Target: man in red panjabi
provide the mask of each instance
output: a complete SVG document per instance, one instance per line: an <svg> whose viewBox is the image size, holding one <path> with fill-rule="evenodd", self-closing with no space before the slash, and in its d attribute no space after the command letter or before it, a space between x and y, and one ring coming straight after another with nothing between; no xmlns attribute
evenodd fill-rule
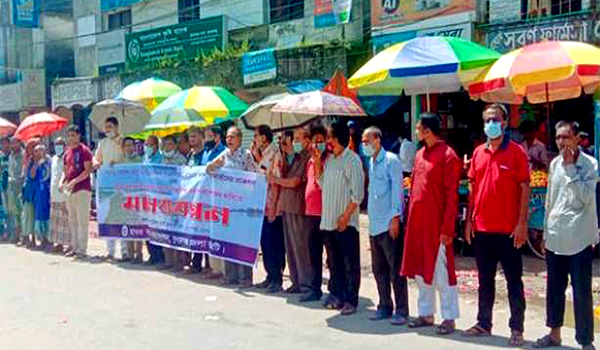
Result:
<svg viewBox="0 0 600 350"><path fill-rule="evenodd" d="M452 242L455 236L455 219L458 208L458 188L462 165L454 150L439 138L440 128L440 121L436 114L424 113L417 125L418 139L426 144L416 154L413 172L403 259L401 274L410 278L416 279L419 289L418 311L420 316L409 323L409 328L433 327L436 304L435 297L436 288L440 295L441 313L444 321L437 327L436 332L441 335L452 334L455 329L455 321L459 316L458 294Z"/></svg>

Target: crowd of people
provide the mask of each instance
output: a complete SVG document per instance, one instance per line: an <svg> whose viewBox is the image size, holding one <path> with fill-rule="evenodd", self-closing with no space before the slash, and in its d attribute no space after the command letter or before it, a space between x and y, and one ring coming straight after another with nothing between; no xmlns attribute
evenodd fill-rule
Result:
<svg viewBox="0 0 600 350"><path fill-rule="evenodd" d="M149 258L145 261L140 242L107 240L107 259L116 259L116 246L120 244L120 260L151 265L158 269L198 273L208 279L221 279L221 284L260 289L267 293L300 294L300 302L320 301L323 297L324 252L326 265L330 272L323 306L350 316L357 311L361 278L359 235L359 208L366 196L373 274L380 300L371 321L389 320L392 324L411 328L430 327L435 325L436 296L439 292L442 322L435 329L440 336L454 333L460 313L453 246L458 200L458 188L464 165L452 148L440 138L441 127L438 115L427 113L420 116L415 133L422 147L412 157L408 151L415 143L405 143L403 157L382 148L382 130L372 125L359 134L355 126L338 121L327 127L317 124L282 133L278 138L266 124L256 128L251 149L242 148L242 130L232 125L222 140L221 130L191 127L183 137L147 137L142 157L136 151L135 140L119 135L119 120L109 117L105 123L105 138L100 141L95 154L83 144L77 126L68 126L66 140L56 139L52 158L38 139L29 140L24 147L17 138L2 139L0 158L0 190L2 207L2 240L33 248L49 250L80 259L86 256L92 192L91 176L94 170L126 163L205 166L209 175L226 168L264 174L268 185L260 245L266 280L253 285L253 268L201 254L179 251L146 242ZM521 247L526 241L530 172L529 159L523 147L505 136L508 112L501 104L488 105L483 114L486 142L475 150L466 174L472 185L465 232L466 241L475 243L476 262L479 274L478 311L475 325L463 332L464 336L475 337L491 335L497 264L501 263L507 283L511 317L509 346L524 345L525 301ZM556 125L556 139L560 154L549 163L550 172L544 236L548 266L547 321L550 333L533 344L538 347L560 346L568 279L573 285L577 341L587 350L593 349L592 249L598 242L595 191L597 179L597 160L580 151L578 124L564 120ZM410 319L407 278L416 280L419 291L417 317ZM413 176L407 208L404 200L403 173ZM283 273L287 266L291 284L283 289ZM538 145L527 137L523 146L532 149Z"/></svg>

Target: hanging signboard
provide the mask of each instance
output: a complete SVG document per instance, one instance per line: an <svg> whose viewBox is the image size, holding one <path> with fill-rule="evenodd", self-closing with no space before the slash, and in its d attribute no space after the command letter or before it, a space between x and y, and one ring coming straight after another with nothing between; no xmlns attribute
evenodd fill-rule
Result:
<svg viewBox="0 0 600 350"><path fill-rule="evenodd" d="M334 26L338 24L344 24L349 22L351 14L352 4L353 4L352 0L314 0L314 9L313 13L314 17L314 28L322 28Z"/></svg>
<svg viewBox="0 0 600 350"><path fill-rule="evenodd" d="M374 30L383 29L387 27L417 22L436 17L443 16L465 12L475 11L476 7L476 0L371 0L371 6L372 26Z"/></svg>
<svg viewBox="0 0 600 350"><path fill-rule="evenodd" d="M36 28L39 26L39 20L40 0L13 0L12 3L13 17L13 21L14 25L19 27Z"/></svg>
<svg viewBox="0 0 600 350"><path fill-rule="evenodd" d="M194 59L202 52L207 53L215 49L221 49L226 45L227 37L226 21L222 15L193 22L180 24L126 34L126 60L128 67L133 68L144 66L156 61L179 58L186 59Z"/></svg>
<svg viewBox="0 0 600 350"><path fill-rule="evenodd" d="M242 62L242 69L245 86L246 85L262 81L274 79L277 75L277 64L273 49L264 50L255 52L251 52L243 55Z"/></svg>

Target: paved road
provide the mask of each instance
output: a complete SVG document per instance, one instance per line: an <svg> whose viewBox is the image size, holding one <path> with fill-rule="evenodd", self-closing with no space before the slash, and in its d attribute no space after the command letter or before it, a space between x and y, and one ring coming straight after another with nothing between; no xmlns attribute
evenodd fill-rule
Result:
<svg viewBox="0 0 600 350"><path fill-rule="evenodd" d="M187 278L125 265L101 263L97 261L81 262L7 245L0 245L0 350L141 349L147 350L184 349L379 349L394 347L412 349L492 349L504 346L508 332L506 304L502 301L497 305L496 336L477 342L457 336L445 338L435 336L432 330L416 331L389 326L384 322L374 323L366 319L376 297L375 287L371 277L364 276L361 292L362 298L360 312L352 317L340 317L335 311L322 310L318 304L298 305L294 297L268 296L249 291L226 289L209 284L195 277ZM543 333L543 310L540 306L528 305L527 324L527 337L532 340ZM474 319L475 305L472 295L463 295L461 301L462 318L458 324L462 328L469 326ZM416 289L411 285L411 308L416 311ZM574 346L572 330L567 330L564 337L569 345Z"/></svg>

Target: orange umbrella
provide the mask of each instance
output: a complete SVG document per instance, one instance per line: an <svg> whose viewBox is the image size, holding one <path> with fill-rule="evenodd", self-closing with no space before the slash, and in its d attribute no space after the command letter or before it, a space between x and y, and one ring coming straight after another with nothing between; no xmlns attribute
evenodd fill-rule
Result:
<svg viewBox="0 0 600 350"><path fill-rule="evenodd" d="M5 137L13 133L14 133L17 128L17 126L6 119L0 118L0 137Z"/></svg>
<svg viewBox="0 0 600 350"><path fill-rule="evenodd" d="M48 136L55 132L62 130L68 123L68 120L51 113L44 112L28 116L19 126L16 131L15 136L20 140L25 141L35 137L43 137Z"/></svg>

